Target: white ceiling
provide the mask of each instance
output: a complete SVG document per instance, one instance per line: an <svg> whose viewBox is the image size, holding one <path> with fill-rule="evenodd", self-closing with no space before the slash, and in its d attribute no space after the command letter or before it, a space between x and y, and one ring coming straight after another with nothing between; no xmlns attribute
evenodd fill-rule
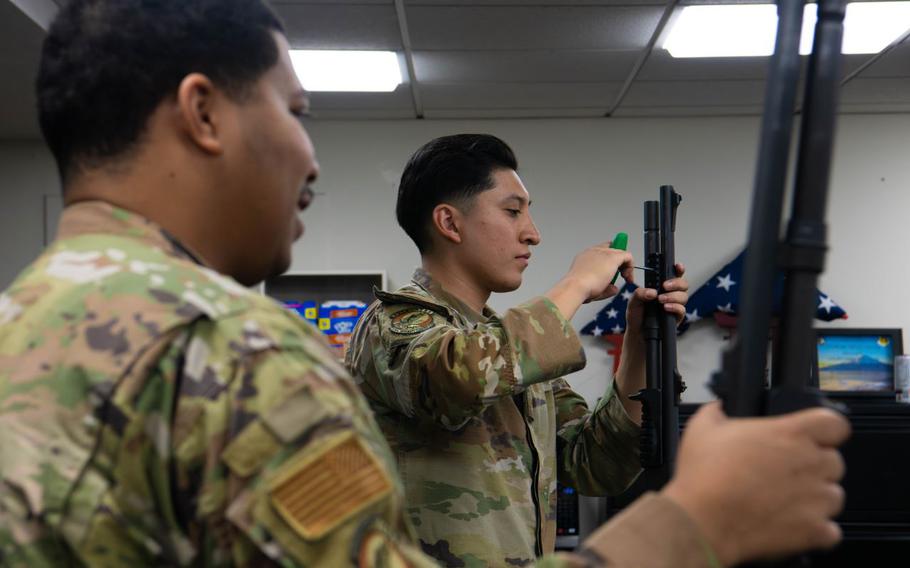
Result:
<svg viewBox="0 0 910 568"><path fill-rule="evenodd" d="M312 93L312 105L317 119L402 118L673 116L760 114L767 58L676 60L659 47L660 33L674 6L714 1L664 2L649 0L276 0L270 2L284 19L292 47L300 48L397 50L407 82L391 93ZM42 31L7 0L0 0L0 122L0 137L36 136L33 118L32 79ZM841 107L845 112L910 112L910 40L906 40L855 74L873 55L846 56ZM14 0L18 5L47 4L52 0Z"/></svg>

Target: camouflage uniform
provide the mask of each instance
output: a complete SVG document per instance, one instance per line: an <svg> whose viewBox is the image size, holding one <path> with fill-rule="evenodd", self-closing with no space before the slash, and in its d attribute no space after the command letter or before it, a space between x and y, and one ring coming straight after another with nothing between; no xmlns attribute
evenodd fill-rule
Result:
<svg viewBox="0 0 910 568"><path fill-rule="evenodd" d="M414 547L400 503L400 483L394 475L394 461L359 391L325 346L320 333L269 300L193 262L185 249L147 221L98 202L67 208L58 239L0 298L0 473L0 538L5 564L36 566L82 563L101 566L148 565L244 565L267 557L289 564L318 560L328 566L349 564L353 555L396 553L427 565L427 559Z"/></svg>
<svg viewBox="0 0 910 568"><path fill-rule="evenodd" d="M15 280L0 302L0 565L37 567L69 565L113 566L260 565L273 562L285 566L435 566L419 549L403 509L401 488L388 447L357 388L326 347L319 332L278 305L195 263L191 253L149 221L97 201L66 208L57 241ZM540 565L560 567L596 565L643 566L706 566L696 527L682 511L663 497L653 497L626 513L625 521L600 530L582 554L545 558ZM648 537L643 528L657 519L677 542Z"/></svg>
<svg viewBox="0 0 910 568"><path fill-rule="evenodd" d="M345 364L361 385L394 452L405 487L407 511L425 550L448 565L523 565L555 548L556 478L584 494L601 495L621 492L639 474L639 428L626 414L612 384L592 412L561 376L583 368L586 358L576 333L551 301L541 297L498 315L486 306L481 315L445 290L420 268L411 284L393 293L376 292L378 299L357 324Z"/></svg>

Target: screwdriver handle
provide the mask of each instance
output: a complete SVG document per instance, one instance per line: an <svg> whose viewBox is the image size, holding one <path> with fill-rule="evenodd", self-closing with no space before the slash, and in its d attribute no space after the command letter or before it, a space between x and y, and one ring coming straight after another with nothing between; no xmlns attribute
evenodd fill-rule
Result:
<svg viewBox="0 0 910 568"><path fill-rule="evenodd" d="M628 234L624 232L618 232L611 242L611 248L621 250L627 250L628 242ZM615 283L620 273L618 269L611 282L611 285L616 284Z"/></svg>

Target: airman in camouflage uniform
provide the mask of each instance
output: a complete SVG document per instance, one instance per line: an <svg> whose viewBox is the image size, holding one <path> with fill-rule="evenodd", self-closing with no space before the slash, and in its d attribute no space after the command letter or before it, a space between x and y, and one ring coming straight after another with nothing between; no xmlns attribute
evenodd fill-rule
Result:
<svg viewBox="0 0 910 568"><path fill-rule="evenodd" d="M579 263L548 293L497 315L486 303L491 293L516 290L540 235L529 213L530 196L517 174L517 160L505 142L487 134L457 134L433 139L414 153L401 177L396 210L399 223L421 251L421 264L410 284L392 293L376 291L377 299L355 328L345 364L362 387L397 458L404 483L408 512L425 550L449 565L524 565L554 550L556 537L557 480L587 496L621 493L639 474L640 405L627 397L644 387L644 342L632 316L623 366L592 411L562 377L585 367L585 352L569 320L583 302L609 297L618 290L611 282L618 270L631 279L632 256L603 244L581 253ZM688 282L680 278L668 281L662 308L683 314ZM641 290L629 305L640 312L645 299L657 299L656 290Z"/></svg>
<svg viewBox="0 0 910 568"><path fill-rule="evenodd" d="M576 332L549 300L541 296L500 315L487 308L480 314L443 289L427 272L418 269L411 284L392 293L376 292L378 299L363 317L350 344L347 363L373 407L378 421L395 453L405 481L406 509L426 550L448 565L523 565L555 547L556 485L557 477L585 494L614 494L623 490L638 474L638 426L631 421L610 389L592 411L561 377L584 367L585 357Z"/></svg>
<svg viewBox="0 0 910 568"><path fill-rule="evenodd" d="M356 387L328 351L318 330L266 298L198 264L157 227L142 218L98 201L66 208L57 240L0 298L0 474L0 543L5 564L37 567L81 562L92 566L155 565L246 565L264 557L291 565L319 561L328 567L350 563L352 554L375 553L374 532L391 546L403 538L399 553L421 556L408 543L409 528L402 511L393 459Z"/></svg>

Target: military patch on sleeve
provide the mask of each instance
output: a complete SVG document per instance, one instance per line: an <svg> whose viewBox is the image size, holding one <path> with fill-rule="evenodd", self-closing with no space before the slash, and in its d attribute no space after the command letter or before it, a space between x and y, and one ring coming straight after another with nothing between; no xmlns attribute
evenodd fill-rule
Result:
<svg viewBox="0 0 910 568"><path fill-rule="evenodd" d="M433 316L434 312L425 308L405 308L391 315L390 320L390 327L393 332L402 335L413 335L426 330L433 326Z"/></svg>
<svg viewBox="0 0 910 568"><path fill-rule="evenodd" d="M331 442L314 455L305 457L292 465L288 471L278 476L269 486L271 502L282 518L301 536L311 540L320 538L347 520L392 492L392 484L386 472L378 460L353 433L348 433Z"/></svg>

